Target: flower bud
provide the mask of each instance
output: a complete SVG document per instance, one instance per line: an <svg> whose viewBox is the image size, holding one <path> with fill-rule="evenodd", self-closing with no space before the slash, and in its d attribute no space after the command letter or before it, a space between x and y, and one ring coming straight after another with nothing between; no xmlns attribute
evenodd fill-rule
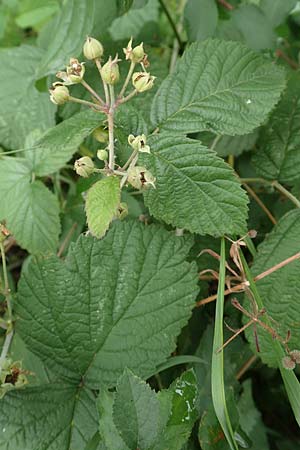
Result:
<svg viewBox="0 0 300 450"><path fill-rule="evenodd" d="M116 217L121 220L123 220L128 214L128 207L127 203L123 202L121 202L118 208L117 214Z"/></svg>
<svg viewBox="0 0 300 450"><path fill-rule="evenodd" d="M150 73L144 72L135 72L132 77L132 83L135 89L139 92L143 92L148 90L152 88L156 77L150 75Z"/></svg>
<svg viewBox="0 0 300 450"><path fill-rule="evenodd" d="M108 157L108 153L107 150L103 149L99 149L97 152L97 158L102 161L107 161Z"/></svg>
<svg viewBox="0 0 300 450"><path fill-rule="evenodd" d="M143 44L143 43L137 46L132 49L132 38L131 38L126 48L122 48L126 56L126 60L130 60L134 63L141 63L145 57L146 55L144 51Z"/></svg>
<svg viewBox="0 0 300 450"><path fill-rule="evenodd" d="M151 187L155 188L155 184L156 178L144 167L139 166L135 166L128 171L128 182L134 187L139 190L142 189L147 189Z"/></svg>
<svg viewBox="0 0 300 450"><path fill-rule="evenodd" d="M50 94L50 99L53 103L57 105L61 105L65 103L69 100L70 96L68 88L61 83L59 82L55 82L57 83L53 83L52 88L49 90Z"/></svg>
<svg viewBox="0 0 300 450"><path fill-rule="evenodd" d="M73 83L80 83L82 80L85 72L85 68L84 63L79 63L78 59L71 58L70 60L70 64L67 68L67 76L70 82Z"/></svg>
<svg viewBox="0 0 300 450"><path fill-rule="evenodd" d="M131 147L136 151L139 151L145 153L150 153L150 146L146 145L146 137L144 134L136 136L132 135L129 135L128 138L128 142Z"/></svg>
<svg viewBox="0 0 300 450"><path fill-rule="evenodd" d="M91 158L87 156L85 156L75 161L74 168L77 174L85 178L89 177L94 171L94 164Z"/></svg>
<svg viewBox="0 0 300 450"><path fill-rule="evenodd" d="M101 127L99 127L95 129L93 133L93 137L99 142L101 143L105 143L108 142L108 136L109 138L108 132L105 128Z"/></svg>
<svg viewBox="0 0 300 450"><path fill-rule="evenodd" d="M96 39L91 37L87 37L83 47L83 53L86 59L91 60L98 58L100 58L103 54L103 47L101 43L97 40Z"/></svg>
<svg viewBox="0 0 300 450"><path fill-rule="evenodd" d="M110 57L108 61L103 66L101 69L101 75L104 82L110 85L112 85L116 84L119 80L120 76L118 64L119 60L117 54L113 61L111 57Z"/></svg>
<svg viewBox="0 0 300 450"><path fill-rule="evenodd" d="M296 365L292 358L290 356L286 356L282 358L282 364L284 368L288 370L292 370L294 369Z"/></svg>

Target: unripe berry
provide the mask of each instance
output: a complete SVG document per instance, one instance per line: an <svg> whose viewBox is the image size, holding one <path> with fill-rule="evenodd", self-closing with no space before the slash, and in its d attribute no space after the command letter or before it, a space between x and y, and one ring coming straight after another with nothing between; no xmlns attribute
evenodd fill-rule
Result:
<svg viewBox="0 0 300 450"><path fill-rule="evenodd" d="M108 154L107 150L103 149L99 149L97 152L97 158L102 161L106 161L108 158Z"/></svg>
<svg viewBox="0 0 300 450"><path fill-rule="evenodd" d="M144 134L136 136L132 135L129 135L128 138L128 142L131 147L136 151L139 151L145 153L150 153L150 146L148 145L146 145L146 137Z"/></svg>
<svg viewBox="0 0 300 450"><path fill-rule="evenodd" d="M83 53L86 59L91 60L98 58L100 58L103 54L103 47L101 43L97 40L96 39L91 37L87 37L83 47Z"/></svg>
<svg viewBox="0 0 300 450"><path fill-rule="evenodd" d="M71 58L70 61L70 65L66 68L68 79L69 79L71 83L80 83L82 80L85 72L85 68L84 63L79 63L78 59Z"/></svg>
<svg viewBox="0 0 300 450"><path fill-rule="evenodd" d="M107 130L102 127L99 127L95 129L93 133L93 137L99 142L101 143L105 143L108 142L109 135Z"/></svg>
<svg viewBox="0 0 300 450"><path fill-rule="evenodd" d="M131 60L134 64L139 63L143 61L146 55L144 51L143 44L143 43L137 46L132 49L132 38L131 38L126 48L122 48L126 56L126 60Z"/></svg>
<svg viewBox="0 0 300 450"><path fill-rule="evenodd" d="M139 190L142 189L147 189L151 187L155 188L155 184L154 184L156 180L154 176L145 167L139 166L135 166L128 171L128 182L134 187Z"/></svg>

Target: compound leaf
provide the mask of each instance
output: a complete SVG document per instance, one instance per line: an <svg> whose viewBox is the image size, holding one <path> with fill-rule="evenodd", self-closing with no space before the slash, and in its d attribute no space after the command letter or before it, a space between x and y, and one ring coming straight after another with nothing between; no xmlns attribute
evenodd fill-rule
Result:
<svg viewBox="0 0 300 450"><path fill-rule="evenodd" d="M203 146L197 141L182 137L174 137L170 134L165 134L154 138L150 141L151 149L151 154L143 154L140 158L141 164L151 171L156 178L156 189L149 189L144 194L145 202L151 212L156 218L164 220L168 224L201 234L221 235L225 233L244 233L247 214L247 197L230 166L228 165L212 151Z"/></svg>
<svg viewBox="0 0 300 450"><path fill-rule="evenodd" d="M154 126L162 129L185 134L208 130L223 134L233 135L245 134L251 131L262 123L277 102L285 84L285 78L283 70L247 48L240 43L215 40L210 39L204 42L192 44L185 52L182 58L178 63L174 72L165 79L157 93L152 105L151 116Z"/></svg>

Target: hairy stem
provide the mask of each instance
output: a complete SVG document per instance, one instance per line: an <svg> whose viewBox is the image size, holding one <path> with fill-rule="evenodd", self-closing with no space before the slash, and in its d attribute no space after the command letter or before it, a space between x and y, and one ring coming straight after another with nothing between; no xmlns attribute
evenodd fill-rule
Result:
<svg viewBox="0 0 300 450"><path fill-rule="evenodd" d="M81 83L85 88L86 89L89 91L91 95L103 105L105 104L105 103L101 97L97 93L85 80L82 80Z"/></svg>
<svg viewBox="0 0 300 450"><path fill-rule="evenodd" d="M96 58L95 61L95 63L97 67L103 84L103 88L105 95L105 101L106 105L109 105L109 93L107 84L104 81L102 77L101 70L101 62L99 58Z"/></svg>
<svg viewBox="0 0 300 450"><path fill-rule="evenodd" d="M125 97L124 96L121 100L120 98L117 103L120 104L122 104L126 102L135 96L138 92L136 89L134 90L129 94Z"/></svg>
<svg viewBox="0 0 300 450"><path fill-rule="evenodd" d="M113 85L109 85L110 95L110 106L108 116L107 114L108 120L109 142L109 161L108 165L110 170L114 170L114 112L115 104L114 89Z"/></svg>
<svg viewBox="0 0 300 450"><path fill-rule="evenodd" d="M276 189L284 195L299 208L300 208L300 201L292 194L285 188L279 183L277 181L273 181L272 184Z"/></svg>
<svg viewBox="0 0 300 450"><path fill-rule="evenodd" d="M1 354L0 359L0 374L1 374L4 362L7 356L12 340L13 336L12 319L12 309L9 286L7 270L6 259L4 245L1 241L0 246L3 272L4 286L4 293L7 306L8 320L7 325L8 323L8 332L6 335Z"/></svg>
<svg viewBox="0 0 300 450"><path fill-rule="evenodd" d="M84 100L80 99L70 96L69 99L69 101L87 106L88 106L99 111L103 112L103 108L101 107L97 104Z"/></svg>
<svg viewBox="0 0 300 450"><path fill-rule="evenodd" d="M124 94L132 76L135 67L135 63L131 61L130 67L125 81L118 96L119 98L123 98Z"/></svg>

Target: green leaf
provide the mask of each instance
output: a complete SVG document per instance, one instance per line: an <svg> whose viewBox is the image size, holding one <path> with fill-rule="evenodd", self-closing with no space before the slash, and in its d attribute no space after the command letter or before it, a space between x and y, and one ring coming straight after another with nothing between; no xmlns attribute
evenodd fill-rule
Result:
<svg viewBox="0 0 300 450"><path fill-rule="evenodd" d="M260 4L260 8L264 11L270 22L275 28L282 23L285 19L288 14L297 4L297 0L261 0Z"/></svg>
<svg viewBox="0 0 300 450"><path fill-rule="evenodd" d="M15 20L18 26L22 28L37 26L49 19L54 13L58 12L59 8L59 2L56 0L36 0L34 1L30 0L28 1L24 0L20 5L19 13Z"/></svg>
<svg viewBox="0 0 300 450"><path fill-rule="evenodd" d="M272 273L256 283L268 315L272 319L271 324L284 339L289 329L291 333L291 337L288 344L291 350L299 348L300 331L298 318L300 314L300 281L299 277L300 261L295 261ZM296 253L300 251L299 237L300 231L300 212L297 208L283 216L265 240L258 248L258 252L253 264L252 271L254 276L267 270ZM263 330L258 325L257 330L260 350L259 357L266 363L274 367L278 367L278 356L274 348L274 340L270 334ZM248 339L252 342L252 347L255 352L255 346L252 335L251 330L247 334Z"/></svg>
<svg viewBox="0 0 300 450"><path fill-rule="evenodd" d="M100 421L99 424L99 428L100 434L104 442L107 449L122 450L129 450L125 443L122 439L117 429L113 419L113 412L114 394L105 389L102 389L97 401ZM124 416L126 419L126 412Z"/></svg>
<svg viewBox="0 0 300 450"><path fill-rule="evenodd" d="M32 171L38 176L45 176L58 170L65 165L77 150L82 141L96 128L103 117L102 115L92 111L86 111L78 113L47 131L32 147L25 150L25 155L31 166Z"/></svg>
<svg viewBox="0 0 300 450"><path fill-rule="evenodd" d="M109 29L110 33L114 41L125 39L132 37L137 37L142 30L145 25L150 22L157 22L159 15L159 5L158 0L149 0L147 4L143 7L138 9L131 9L123 16L115 19Z"/></svg>
<svg viewBox="0 0 300 450"><path fill-rule="evenodd" d="M256 51L269 48L273 49L275 46L277 37L269 20L268 12L265 14L261 9L254 5L248 4L242 4L232 12L232 24L241 32L244 41L246 45Z"/></svg>
<svg viewBox="0 0 300 450"><path fill-rule="evenodd" d="M0 205L0 219L5 219L9 230L11 231L19 244L33 254L48 252L55 252L58 244L58 239L60 230L59 209L59 205L56 197L39 181L30 182L30 171L26 162L15 158L8 158L0 161L0 170L1 174L0 189L1 204Z"/></svg>
<svg viewBox="0 0 300 450"><path fill-rule="evenodd" d="M218 133L232 135L248 133L261 124L279 99L280 94L285 86L284 71L272 63L238 43L215 40L208 40L201 43L194 43L186 50L182 58L177 64L174 73L168 76L159 89L152 105L151 116L154 126L162 129L184 134L208 130Z"/></svg>
<svg viewBox="0 0 300 450"><path fill-rule="evenodd" d="M299 165L300 163L300 154L299 150L300 140L300 90L299 86L300 80L300 76L296 73L289 81L287 89L282 99L273 113L268 123L263 129L258 144L258 148L252 160L257 172L265 178L272 180L276 180L292 184L300 179Z"/></svg>
<svg viewBox="0 0 300 450"><path fill-rule="evenodd" d="M211 383L212 399L215 413L221 426L231 450L238 450L238 446L234 436L234 431L228 411L225 395L224 370L224 357L223 350L219 351L223 345L223 325L224 303L225 267L225 241L223 237L221 242L219 277L217 300L216 304L215 323L212 360L211 373Z"/></svg>
<svg viewBox="0 0 300 450"><path fill-rule="evenodd" d="M51 34L49 44L46 52L36 69L36 77L41 78L46 75L53 73L58 70L64 68L70 57L76 57L81 51L85 36L89 34L92 28L93 24L94 0L86 0L83 2L80 0L67 0L64 4L61 11L51 24Z"/></svg>
<svg viewBox="0 0 300 450"><path fill-rule="evenodd" d="M133 0L117 0L117 6L118 14L121 15L125 14L131 7L133 3Z"/></svg>
<svg viewBox="0 0 300 450"><path fill-rule="evenodd" d="M0 449L45 450L51 449L56 450L82 450L97 429L97 414L94 394L85 388L57 383L10 392L1 400L0 419Z"/></svg>
<svg viewBox="0 0 300 450"><path fill-rule="evenodd" d="M213 36L217 26L218 20L218 10L216 4L214 0L188 0L185 7L184 14L189 41L200 41Z"/></svg>
<svg viewBox="0 0 300 450"><path fill-rule="evenodd" d="M196 409L196 404L198 392L196 380L193 370L189 370L180 375L182 376L173 382L167 391L161 391L160 394L161 409L164 404L165 413L169 411L169 405L168 404L171 400L171 406L168 420L165 429L162 430L160 439L158 441L157 445L154 446L153 450L163 450L168 449L177 450L181 450L183 446L189 438L193 426L198 416L198 413Z"/></svg>
<svg viewBox="0 0 300 450"><path fill-rule="evenodd" d="M83 379L85 386L98 388L100 382L113 385L126 366L142 376L152 372L156 366L165 361L175 347L175 338L190 316L197 290L197 272L194 264L190 264L185 261L191 242L177 237L158 226L144 226L140 222L115 222L103 240L83 236L70 248L66 263L54 256L44 260L32 260L23 273L19 284L18 299L16 306L16 329L26 344L44 363L66 378L78 382Z"/></svg>
<svg viewBox="0 0 300 450"><path fill-rule="evenodd" d="M2 68L0 76L0 82L1 86L0 95L0 142L8 147L23 148L27 135L35 129L44 130L54 125L54 119L55 107L49 100L49 95L38 91L35 86L35 73L36 67L43 55L43 51L35 47L25 45L19 46L21 47L0 50L0 57Z"/></svg>
<svg viewBox="0 0 300 450"><path fill-rule="evenodd" d="M144 192L145 204L156 218L164 220L168 224L201 234L221 235L225 233L244 233L247 214L247 197L232 169L212 151L204 147L197 141L182 137L173 137L170 133L151 138L151 154L144 154L140 156L139 163L151 171L156 178L156 189L150 189Z"/></svg>
<svg viewBox="0 0 300 450"><path fill-rule="evenodd" d="M254 130L252 133L240 136L230 136L224 135L216 136L211 133L206 132L202 133L198 136L199 140L205 145L209 147L213 146L213 148L219 156L224 157L231 155L238 156L244 152L251 150L254 146L257 140L258 136L258 130Z"/></svg>
<svg viewBox="0 0 300 450"><path fill-rule="evenodd" d="M117 215L118 209L120 202L120 182L118 177L111 176L100 180L91 187L87 193L86 206L87 220L89 229L93 235L99 238L103 237L112 221Z"/></svg>
<svg viewBox="0 0 300 450"><path fill-rule="evenodd" d="M154 444L157 437L158 430L159 408L159 403L155 393L148 385L137 377L131 372L126 370L123 375L118 381L113 408L113 417L116 427L124 441L130 450L135 450L138 448L141 450L147 450ZM126 405L126 412L124 415L124 405Z"/></svg>

